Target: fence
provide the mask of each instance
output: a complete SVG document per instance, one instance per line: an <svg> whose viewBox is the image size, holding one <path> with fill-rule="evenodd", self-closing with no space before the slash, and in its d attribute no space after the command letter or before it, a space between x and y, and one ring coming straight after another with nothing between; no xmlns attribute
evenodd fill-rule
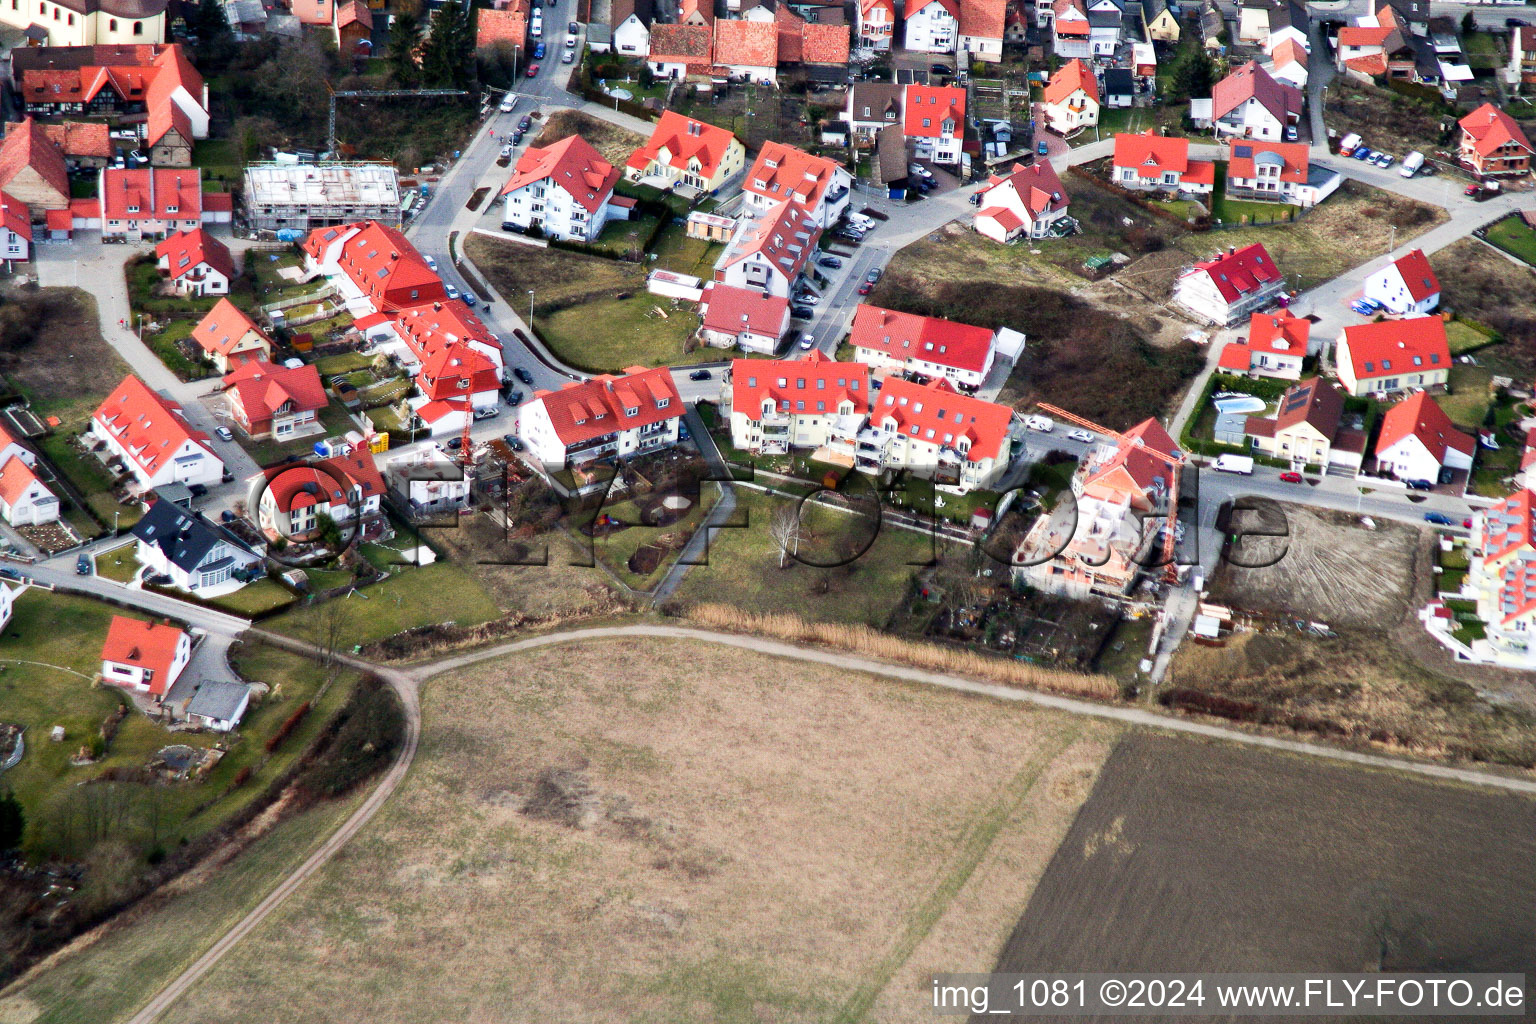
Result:
<svg viewBox="0 0 1536 1024"><path fill-rule="evenodd" d="M289 296L272 303L257 307L260 312L270 317L271 313L311 303L318 303L335 295L337 290L333 284L327 283L320 289L300 295Z"/></svg>

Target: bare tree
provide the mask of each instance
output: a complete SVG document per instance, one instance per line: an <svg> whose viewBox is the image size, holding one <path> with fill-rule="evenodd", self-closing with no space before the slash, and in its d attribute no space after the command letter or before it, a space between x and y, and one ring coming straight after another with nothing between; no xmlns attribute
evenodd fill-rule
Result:
<svg viewBox="0 0 1536 1024"><path fill-rule="evenodd" d="M343 598L333 598L323 603L315 616L314 632L316 645L321 649L323 660L329 671L333 674L338 663L338 656L350 622L350 611Z"/></svg>
<svg viewBox="0 0 1536 1024"><path fill-rule="evenodd" d="M770 519L769 528L770 535L780 551L779 569L785 568L792 546L797 552L801 535L801 526L798 506L790 501L780 504L774 511Z"/></svg>

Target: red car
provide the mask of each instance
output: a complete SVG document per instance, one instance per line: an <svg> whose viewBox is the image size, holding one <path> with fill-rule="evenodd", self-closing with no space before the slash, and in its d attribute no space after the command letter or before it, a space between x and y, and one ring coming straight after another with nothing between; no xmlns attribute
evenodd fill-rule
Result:
<svg viewBox="0 0 1536 1024"><path fill-rule="evenodd" d="M1279 476L1280 481L1288 483L1303 483L1303 477L1301 473L1292 471L1282 472Z"/></svg>
<svg viewBox="0 0 1536 1024"><path fill-rule="evenodd" d="M526 78L533 78L538 75L540 68L539 64L535 63L528 66L526 72Z"/></svg>
<svg viewBox="0 0 1536 1024"><path fill-rule="evenodd" d="M861 284L857 291L860 296L868 296L872 290L872 285L866 282L866 283Z"/></svg>

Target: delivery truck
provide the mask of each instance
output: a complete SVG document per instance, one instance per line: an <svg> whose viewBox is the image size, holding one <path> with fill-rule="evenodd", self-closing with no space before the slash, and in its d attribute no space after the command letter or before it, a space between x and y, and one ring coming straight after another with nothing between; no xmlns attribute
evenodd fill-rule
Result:
<svg viewBox="0 0 1536 1024"><path fill-rule="evenodd" d="M1254 461L1253 457L1227 454L1219 455L1214 467L1217 471L1245 475L1252 475L1254 468Z"/></svg>

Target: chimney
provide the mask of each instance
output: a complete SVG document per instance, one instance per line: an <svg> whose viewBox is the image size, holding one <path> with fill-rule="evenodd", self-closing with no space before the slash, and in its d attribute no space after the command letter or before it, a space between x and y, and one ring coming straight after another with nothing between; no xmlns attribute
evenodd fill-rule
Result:
<svg viewBox="0 0 1536 1024"><path fill-rule="evenodd" d="M1229 245L1228 250L1228 255L1235 255L1236 248L1235 245Z"/></svg>

